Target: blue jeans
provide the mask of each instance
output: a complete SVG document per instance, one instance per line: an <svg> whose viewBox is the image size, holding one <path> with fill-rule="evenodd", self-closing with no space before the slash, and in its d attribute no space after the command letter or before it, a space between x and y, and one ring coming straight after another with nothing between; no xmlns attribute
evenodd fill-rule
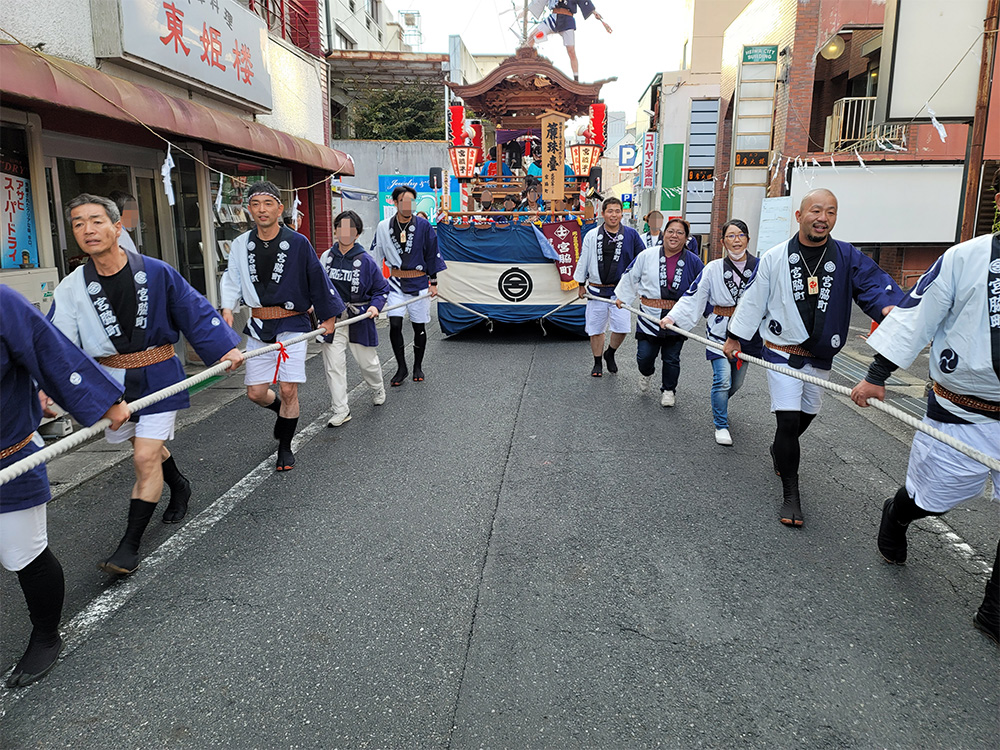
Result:
<svg viewBox="0 0 1000 750"><path fill-rule="evenodd" d="M679 336L671 336L663 338L644 337L637 339L637 362L640 373L645 376L651 376L655 371L655 361L658 352L661 356L662 364L662 391L676 391L680 370L680 353L686 338Z"/></svg>
<svg viewBox="0 0 1000 750"><path fill-rule="evenodd" d="M742 386L748 367L745 361L738 370L736 364L723 357L711 360L713 371L713 378L711 390L711 398L714 424L716 429L728 428L728 401Z"/></svg>

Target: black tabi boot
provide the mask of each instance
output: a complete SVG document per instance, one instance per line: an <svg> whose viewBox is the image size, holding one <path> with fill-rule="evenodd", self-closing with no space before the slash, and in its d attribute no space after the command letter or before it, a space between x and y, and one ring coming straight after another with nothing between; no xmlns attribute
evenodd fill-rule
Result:
<svg viewBox="0 0 1000 750"><path fill-rule="evenodd" d="M619 371L615 359L616 349L609 346L607 350L604 353L604 359L609 373L615 374Z"/></svg>
<svg viewBox="0 0 1000 750"><path fill-rule="evenodd" d="M133 498L130 502L127 529L115 553L107 560L99 564L99 568L110 574L129 574L135 571L139 564L139 557L138 552L142 536L155 510L156 504Z"/></svg>
<svg viewBox="0 0 1000 750"><path fill-rule="evenodd" d="M594 362L591 374L592 377L602 377L603 373L602 356L594 356Z"/></svg>
<svg viewBox="0 0 1000 750"><path fill-rule="evenodd" d="M974 626L988 636L1000 646L1000 571L1000 542L998 542L997 555L995 559L991 576L987 583L983 602L974 616Z"/></svg>
<svg viewBox="0 0 1000 750"><path fill-rule="evenodd" d="M797 475L793 476L781 476L783 492L783 503L780 512L780 522L786 526L801 527L804 521L804 517L801 508Z"/></svg>
<svg viewBox="0 0 1000 750"><path fill-rule="evenodd" d="M278 417L278 423L275 427L279 442L276 471L288 471L294 469L295 457L291 447L292 440L297 426L298 418L292 418Z"/></svg>
<svg viewBox="0 0 1000 750"><path fill-rule="evenodd" d="M264 407L265 408L274 412L276 416L280 416L281 401L279 396L275 393L275 398L271 403ZM278 434L277 421L276 421L273 432L273 437L278 440Z"/></svg>
<svg viewBox="0 0 1000 750"><path fill-rule="evenodd" d="M181 474L174 461L175 457L171 456L162 463L164 481L170 489L170 499L162 518L163 523L170 524L179 523L187 514L189 501L192 493L190 482Z"/></svg>
<svg viewBox="0 0 1000 750"><path fill-rule="evenodd" d="M397 387L405 383L409 373L406 363L405 354L405 348L402 330L402 318L390 318L390 330L389 335L391 347L395 358L397 362L397 371L391 378L390 383L392 387Z"/></svg>
<svg viewBox="0 0 1000 750"><path fill-rule="evenodd" d="M414 359L413 382L422 382L426 379L422 369L422 363L426 349L427 336L425 328L425 324L412 324L414 336L413 345Z"/></svg>
<svg viewBox="0 0 1000 750"><path fill-rule="evenodd" d="M63 604L65 587L62 566L47 546L29 565L17 572L18 580L23 592L33 627L27 648L6 682L8 688L23 687L40 680L54 668L63 645L58 629Z"/></svg>
<svg viewBox="0 0 1000 750"><path fill-rule="evenodd" d="M907 557L907 543L906 534L908 525L913 521L927 516L940 514L928 512L918 507L903 486L899 488L893 497L885 500L877 540L878 551L887 562L901 565L905 564Z"/></svg>

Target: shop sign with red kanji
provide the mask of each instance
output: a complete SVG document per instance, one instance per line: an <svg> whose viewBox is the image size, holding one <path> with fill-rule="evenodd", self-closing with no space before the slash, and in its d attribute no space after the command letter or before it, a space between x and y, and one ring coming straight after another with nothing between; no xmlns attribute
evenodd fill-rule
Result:
<svg viewBox="0 0 1000 750"><path fill-rule="evenodd" d="M137 58L252 103L263 109L270 110L272 106L271 83L267 57L268 33L263 20L234 0L119 0L122 23L121 49L123 58Z"/></svg>

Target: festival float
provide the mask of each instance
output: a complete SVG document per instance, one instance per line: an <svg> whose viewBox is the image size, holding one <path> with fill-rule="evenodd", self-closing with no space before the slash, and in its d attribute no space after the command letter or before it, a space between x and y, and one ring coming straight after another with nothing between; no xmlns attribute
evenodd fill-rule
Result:
<svg viewBox="0 0 1000 750"><path fill-rule="evenodd" d="M453 95L463 103L450 106L448 134L451 171L460 183L459 205L452 205L446 192L436 232L440 251L449 268L439 279L438 319L443 332L450 336L484 322L492 330L492 322L517 323L539 321L544 331L546 322L580 335L584 334L584 306L573 278L584 235L594 227L601 169L596 166L607 141L607 111L600 99L601 87L615 78L589 83L575 82L525 43L515 54L478 82L462 85L447 83ZM505 169L504 152L519 162L522 154L541 157L539 176L525 174L526 170ZM499 209L509 197L520 205L528 184L540 183L542 203L516 210L508 199L507 208ZM590 117L574 144L567 147L566 124L570 119ZM494 126L496 159L484 148L483 120ZM447 175L430 176L438 185L447 184ZM494 200L488 211L483 206L484 192Z"/></svg>

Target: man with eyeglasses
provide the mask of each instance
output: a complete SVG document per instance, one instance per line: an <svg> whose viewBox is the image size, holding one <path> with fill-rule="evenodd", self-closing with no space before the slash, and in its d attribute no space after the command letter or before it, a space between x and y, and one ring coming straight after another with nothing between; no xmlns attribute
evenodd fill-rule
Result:
<svg viewBox="0 0 1000 750"><path fill-rule="evenodd" d="M837 220L838 200L828 189L815 189L805 195L795 215L800 231L789 240L764 252L728 326L724 353L732 360L742 348L742 341L750 340L758 330L765 342L763 359L823 380L829 379L833 358L848 340L852 299L871 317L880 322L904 295L898 286L877 264L849 243L835 240L830 236ZM778 519L786 526L801 527L804 521L799 491L800 438L820 410L823 388L768 369L767 376L776 426L774 441L770 449L775 473L781 477L783 500Z"/></svg>

